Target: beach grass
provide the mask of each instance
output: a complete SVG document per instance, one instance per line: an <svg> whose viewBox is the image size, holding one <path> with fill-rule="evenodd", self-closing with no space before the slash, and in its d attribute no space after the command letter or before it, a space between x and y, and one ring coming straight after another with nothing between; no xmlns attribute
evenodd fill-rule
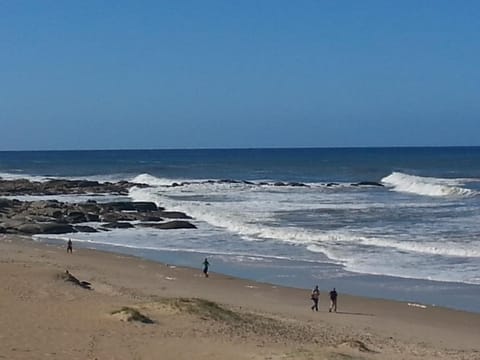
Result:
<svg viewBox="0 0 480 360"><path fill-rule="evenodd" d="M155 322L154 321L136 309L135 309L131 307L122 307L121 309L111 312L112 315L120 315L125 316L126 320L130 322L140 322L146 324L152 324Z"/></svg>

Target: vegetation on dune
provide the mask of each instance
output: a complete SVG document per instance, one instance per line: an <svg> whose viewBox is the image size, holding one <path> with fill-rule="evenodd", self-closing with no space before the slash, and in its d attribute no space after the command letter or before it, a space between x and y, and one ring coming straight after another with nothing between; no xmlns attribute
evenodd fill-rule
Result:
<svg viewBox="0 0 480 360"><path fill-rule="evenodd" d="M154 322L153 320L139 312L139 311L133 308L129 307L123 307L119 310L116 310L111 313L112 315L119 314L126 316L126 320L130 322L135 321L147 324L153 324Z"/></svg>
<svg viewBox="0 0 480 360"><path fill-rule="evenodd" d="M212 320L230 323L237 322L243 322L244 320L242 316L238 313L228 309L214 302L208 300L197 298L176 298L172 299L165 299L162 301L182 312L186 312L197 316L205 320L211 319Z"/></svg>
<svg viewBox="0 0 480 360"><path fill-rule="evenodd" d="M291 322L284 320L280 320L260 314L232 310L217 303L208 300L197 298L170 298L160 300L160 302L181 312L190 314L200 318L206 321L214 321L221 325L221 332L233 336L240 336L253 335L277 340L286 339L302 343L314 341L315 333L309 326L301 326L295 322Z"/></svg>

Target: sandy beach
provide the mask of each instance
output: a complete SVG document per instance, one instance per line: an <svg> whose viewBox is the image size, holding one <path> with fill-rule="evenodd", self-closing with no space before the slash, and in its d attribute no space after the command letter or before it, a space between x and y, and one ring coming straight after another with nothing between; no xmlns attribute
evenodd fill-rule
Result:
<svg viewBox="0 0 480 360"><path fill-rule="evenodd" d="M1 235L0 243L0 359L275 359L480 359L480 315L436 307L421 307L406 303L339 295L338 313L328 313L327 289L321 289L320 312L310 311L309 292L238 279L214 273L206 279L200 269L183 268L116 254L76 248L70 256L63 246L38 243L26 238ZM91 284L89 290L67 279L66 270L77 279Z"/></svg>

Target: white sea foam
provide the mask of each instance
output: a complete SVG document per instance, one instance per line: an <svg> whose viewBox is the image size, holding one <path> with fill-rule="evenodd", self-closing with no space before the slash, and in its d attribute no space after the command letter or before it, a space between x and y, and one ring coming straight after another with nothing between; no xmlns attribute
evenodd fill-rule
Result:
<svg viewBox="0 0 480 360"><path fill-rule="evenodd" d="M400 251L384 251L380 248L374 247L370 249L366 248L360 248L352 244L351 246L347 245L340 247L331 247L320 245L313 245L309 246L309 250L325 254L330 258L337 259L348 271L361 274L382 275L414 279L423 279L439 281L447 281L460 282L472 284L480 284L478 276L478 266L463 265L461 269L457 266L455 271L452 271L452 266L440 261L438 256L434 255L424 255L420 256L416 253Z"/></svg>
<svg viewBox="0 0 480 360"><path fill-rule="evenodd" d="M181 182L181 180L178 180L166 178L162 178L156 177L146 173L135 176L131 180L131 182L138 183L146 184L152 186L169 186L173 184L175 182Z"/></svg>
<svg viewBox="0 0 480 360"><path fill-rule="evenodd" d="M316 190L321 189L335 190L353 187L352 183L340 182L331 183L319 182L308 182L304 183L288 182L280 182L270 179L260 179L253 181L245 181L237 179L224 180L220 179L181 178L165 178L154 176L145 172L128 180L132 182L146 184L152 186L161 186L168 187L174 184L180 185L184 188L203 186L210 188L220 187L225 188L245 188L245 189L257 187L268 188L272 191L276 191L280 192L285 191L289 191L293 188L294 189L302 188L304 190L311 188Z"/></svg>
<svg viewBox="0 0 480 360"><path fill-rule="evenodd" d="M0 179L7 180L19 180L23 179L28 180L34 182L45 182L52 178L50 178L45 176L40 176L32 175L21 173L12 173L0 172Z"/></svg>
<svg viewBox="0 0 480 360"><path fill-rule="evenodd" d="M394 172L381 180L382 183L396 191L410 193L427 196L438 197L462 197L476 195L476 192L462 187L463 183L462 179L448 179L429 177L423 177L406 174L398 172Z"/></svg>
<svg viewBox="0 0 480 360"><path fill-rule="evenodd" d="M417 241L403 241L390 237L372 237L360 236L343 232L344 233L332 233L324 236L323 245L319 244L318 242L314 242L307 247L310 251L317 252L328 252L328 246L334 243L340 247L344 247L350 244L354 246L363 245L375 248L377 252L386 251L390 249L413 254L438 255L451 257L472 258L480 258L480 251L474 243L458 243L444 239L436 242L425 240L421 242ZM345 260L342 257L337 260ZM351 254L353 257L355 254Z"/></svg>
<svg viewBox="0 0 480 360"><path fill-rule="evenodd" d="M443 281L460 281L468 283L476 283L475 276L478 266L470 270L451 272L449 263L468 262L480 258L480 251L474 242L448 240L448 236L443 238L422 236L425 230L405 229L396 237L394 232L388 236L382 228L351 231L347 229L333 230L305 226L278 219L278 213L292 214L296 211L303 211L300 216L311 216L314 224L316 214L340 212L347 215L351 211L359 211L359 214L367 214L375 208L390 211L396 211L403 206L407 209L425 208L426 213L438 208L438 202L430 200L415 201L405 200L401 203L375 202L364 191L326 192L304 187L295 188L255 186L250 184L206 182L198 181L179 187L132 188L129 195L135 200L145 201L152 200L170 209L186 212L198 221L241 237L245 243L245 247L252 247L254 242L266 242L275 248L276 244L292 245L299 249L303 248L311 252L311 259L315 259L315 253L325 254L333 263L344 265L345 269L352 272L438 280ZM443 196L451 199L442 202L443 206L454 206L455 198L462 194L469 194L469 190L461 188L463 182L457 179L439 179L427 178L423 182L432 197L432 184L444 187ZM406 176L407 180L418 185L424 178Z"/></svg>
<svg viewBox="0 0 480 360"><path fill-rule="evenodd" d="M154 201L173 210L183 211L198 220L203 221L213 226L222 228L232 233L243 236L245 240L260 240L271 239L296 244L306 244L325 237L322 233L315 231L292 226L271 226L267 225L274 215L274 211L283 210L291 210L298 205L288 201L281 202L273 201L270 194L266 194L266 197L260 198L258 193L245 193L246 198L239 199L238 194L223 202L212 202L178 201L175 197L171 198L158 193L158 189L144 188L132 188L129 194L135 201Z"/></svg>
<svg viewBox="0 0 480 360"><path fill-rule="evenodd" d="M341 237L334 235L325 236L325 232L306 229L296 226L268 226L268 220L272 219L276 213L284 211L290 212L300 210L318 211L335 209L350 210L367 210L376 207L387 210L389 206L384 203L354 201L349 197L345 198L341 195L331 194L327 195L301 188L290 189L279 193L257 189L252 189L249 185L238 184L194 183L186 187L170 188L131 188L129 195L132 199L139 201L154 201L171 209L185 212L199 220L249 238L276 239L297 243L310 243L320 240L327 240L333 236L337 239ZM422 248L407 248L403 250L422 251L433 253L441 251L434 246ZM389 239L376 245L381 246L405 246L402 242L396 244ZM456 249L445 255L461 256L468 255L463 249ZM430 206L430 203L406 203L408 207ZM186 194L204 196L200 202L195 196L191 202ZM151 179L151 183L165 183L164 178L157 181L155 177L148 175ZM456 183L454 180L442 180L446 182ZM391 203L390 207L396 207L400 205ZM365 237L364 242L373 241ZM354 238L358 241L362 238ZM219 199L223 201L214 201Z"/></svg>
<svg viewBox="0 0 480 360"><path fill-rule="evenodd" d="M309 261L323 261L322 254L328 257L332 263L344 265L347 270L360 273L478 283L478 266L474 265L480 256L480 252L475 242L449 240L448 231L445 237L428 236L429 226L437 226L421 221L422 229L397 229L388 235L387 226L392 224L379 224L376 229L371 229L372 210L394 214L403 207L408 211L415 207L415 214L433 211L443 211L441 207L457 209L458 197L463 202L475 192L462 187L470 179L444 179L420 177L399 173L393 173L381 181L392 190L445 198L440 200L426 197L416 200L401 198L400 202L384 201L385 196L399 196L387 191L368 190L352 187L343 191L334 190L322 184L312 184L308 187L263 185L259 183L210 181L203 179L170 179L144 174L133 177L130 181L149 184L149 188L131 188L129 195L133 201L154 201L170 210L182 211L192 216L199 227L192 237L192 232L172 231L167 234L154 230L135 229L135 233L122 230L90 235L75 234L79 241L137 249L215 253L236 256L259 256L282 258L284 254L293 254L285 259ZM451 229L469 224L475 229L475 203L467 203L473 210L458 223L448 219ZM347 222L339 229L330 229L330 221L334 226L343 215L351 217L352 230ZM455 272L450 271L449 262L460 263L467 259ZM175 182L185 184L177 187L171 185ZM258 254L254 251L258 248L263 249ZM324 216L321 221L315 217ZM372 191L379 196L372 196Z"/></svg>
<svg viewBox="0 0 480 360"><path fill-rule="evenodd" d="M270 239L292 244L313 245L323 243L322 252L327 252L326 246L341 246L347 244L373 246L379 248L389 248L413 253L461 257L480 257L480 252L474 244L450 242L446 240L434 242L425 239L421 242L409 241L388 237L362 236L345 232L330 231L330 232L302 228L297 226L269 226L267 221L273 217L273 210L275 206L281 207L277 202L269 205L267 200L261 199L257 201L211 203L207 205L202 202L177 201L157 195L154 189L141 189L135 188L130 191L130 196L138 201L154 200L163 204L167 203L169 208L186 212L196 219L244 237L248 241ZM296 206L291 202L286 204L289 210Z"/></svg>

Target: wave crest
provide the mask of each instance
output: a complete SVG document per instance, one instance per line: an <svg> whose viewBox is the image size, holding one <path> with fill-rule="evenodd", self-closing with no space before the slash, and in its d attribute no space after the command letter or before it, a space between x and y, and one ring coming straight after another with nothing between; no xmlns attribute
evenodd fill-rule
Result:
<svg viewBox="0 0 480 360"><path fill-rule="evenodd" d="M434 197L465 197L477 195L475 191L461 187L462 183L461 179L448 179L429 177L424 177L411 175L399 172L393 172L393 173L383 178L381 182L395 191Z"/></svg>

